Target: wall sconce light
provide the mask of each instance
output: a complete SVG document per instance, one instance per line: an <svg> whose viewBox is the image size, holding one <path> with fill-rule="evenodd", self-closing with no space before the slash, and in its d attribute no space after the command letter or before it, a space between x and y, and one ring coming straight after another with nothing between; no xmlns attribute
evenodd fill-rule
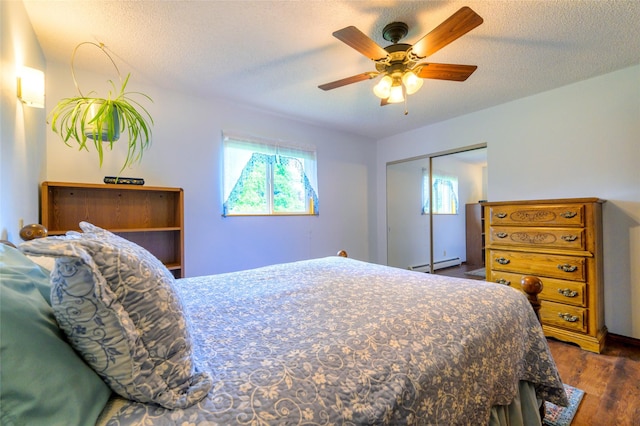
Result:
<svg viewBox="0 0 640 426"><path fill-rule="evenodd" d="M22 67L17 82L17 96L25 105L36 108L45 108L45 83L44 72L39 70L28 67Z"/></svg>

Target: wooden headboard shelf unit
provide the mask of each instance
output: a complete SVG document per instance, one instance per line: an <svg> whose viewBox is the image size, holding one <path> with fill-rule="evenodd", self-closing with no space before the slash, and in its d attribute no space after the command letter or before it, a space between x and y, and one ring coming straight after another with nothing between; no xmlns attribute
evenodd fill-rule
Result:
<svg viewBox="0 0 640 426"><path fill-rule="evenodd" d="M115 233L144 247L157 257L179 278L184 276L184 221L183 212L184 196L181 188L132 185L43 182L41 193L41 222L48 230L50 235L62 235L71 230L79 230L79 222L86 221Z"/></svg>

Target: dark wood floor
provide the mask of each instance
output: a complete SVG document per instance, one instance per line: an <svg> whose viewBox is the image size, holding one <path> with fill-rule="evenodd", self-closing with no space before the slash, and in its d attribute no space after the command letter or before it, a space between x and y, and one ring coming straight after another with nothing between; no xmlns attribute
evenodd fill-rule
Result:
<svg viewBox="0 0 640 426"><path fill-rule="evenodd" d="M571 426L602 425L623 425L640 426L640 343L636 340L631 341L615 336L610 336L601 355L582 350L578 346L554 340L548 339L550 349L563 382L585 391L585 394Z"/></svg>
<svg viewBox="0 0 640 426"><path fill-rule="evenodd" d="M552 339L548 339L550 349L563 382L585 391L585 395L573 420L571 426L611 426L640 426L640 341L610 334L607 340L604 351L600 354L584 351L576 345ZM448 268L435 272L441 275L477 279L464 274L465 271L478 268L464 265L460 267Z"/></svg>
<svg viewBox="0 0 640 426"><path fill-rule="evenodd" d="M438 275L442 275L463 278L479 280L483 280L485 279L480 277L467 275L464 273L476 269L483 267L480 265L469 265L464 263L459 266L456 266L437 270L434 272Z"/></svg>

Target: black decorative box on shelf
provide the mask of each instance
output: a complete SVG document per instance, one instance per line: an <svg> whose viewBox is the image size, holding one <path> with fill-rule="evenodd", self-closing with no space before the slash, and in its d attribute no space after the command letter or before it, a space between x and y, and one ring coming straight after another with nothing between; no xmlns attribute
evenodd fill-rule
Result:
<svg viewBox="0 0 640 426"><path fill-rule="evenodd" d="M119 177L111 176L107 176L103 179L105 184L116 184L139 185L144 185L144 178Z"/></svg>

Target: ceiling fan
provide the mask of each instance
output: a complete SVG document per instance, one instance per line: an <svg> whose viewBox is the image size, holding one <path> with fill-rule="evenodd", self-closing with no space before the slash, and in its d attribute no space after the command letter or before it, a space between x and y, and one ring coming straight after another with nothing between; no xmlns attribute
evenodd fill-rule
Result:
<svg viewBox="0 0 640 426"><path fill-rule="evenodd" d="M408 34L408 26L402 22L394 22L384 26L382 37L393 44L383 48L354 26L344 28L333 33L335 37L375 62L376 71L366 72L318 86L322 90L330 90L354 83L375 78L382 75L382 79L374 87L374 92L381 100L381 105L406 101L406 97L418 91L422 85L422 79L434 79L456 81L465 81L478 67L474 65L463 65L420 62L481 24L484 20L471 9L464 6L413 45L398 42Z"/></svg>

